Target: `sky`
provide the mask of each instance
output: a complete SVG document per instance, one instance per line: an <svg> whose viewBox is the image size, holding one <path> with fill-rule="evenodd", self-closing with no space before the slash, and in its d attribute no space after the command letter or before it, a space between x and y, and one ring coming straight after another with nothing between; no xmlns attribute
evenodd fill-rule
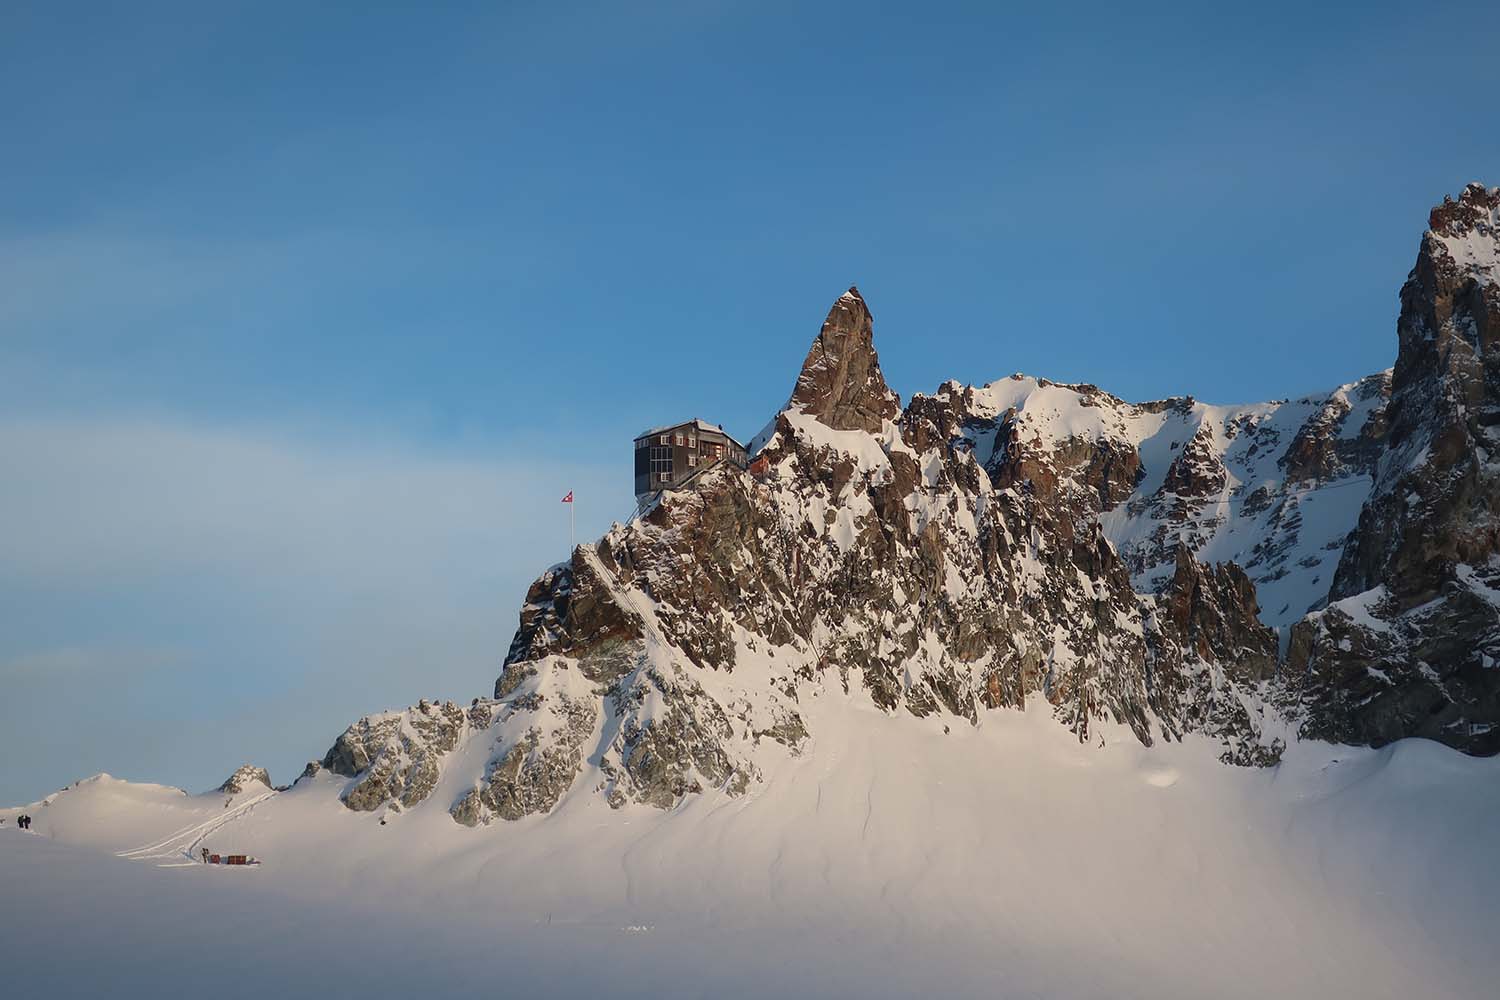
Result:
<svg viewBox="0 0 1500 1000"><path fill-rule="evenodd" d="M883 370L903 400L951 379L980 384L1016 371L1099 385L1129 400L1190 393L1209 402L1249 402L1322 390L1392 364L1398 296L1432 205L1473 179L1500 184L1500 137L1487 112L1500 81L1483 4L1365 4L1358 17L1313 5L918 5L724 3L648 4L144 4L84 9L9 3L0 39L0 627L0 803L27 801L96 771L205 789L248 760L287 782L359 715L434 697L470 698L490 691L529 581L568 551L563 492L576 491L579 538L594 537L631 510L631 437L645 426L698 415L749 438L783 402L831 301L856 282L873 310Z"/></svg>

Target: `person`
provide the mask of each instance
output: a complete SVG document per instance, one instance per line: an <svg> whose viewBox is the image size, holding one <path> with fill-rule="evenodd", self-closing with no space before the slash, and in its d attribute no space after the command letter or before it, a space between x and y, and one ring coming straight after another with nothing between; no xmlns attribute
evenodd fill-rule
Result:
<svg viewBox="0 0 1500 1000"><path fill-rule="evenodd" d="M210 854L209 850L204 846L201 850L202 863L207 864L209 859Z"/></svg>

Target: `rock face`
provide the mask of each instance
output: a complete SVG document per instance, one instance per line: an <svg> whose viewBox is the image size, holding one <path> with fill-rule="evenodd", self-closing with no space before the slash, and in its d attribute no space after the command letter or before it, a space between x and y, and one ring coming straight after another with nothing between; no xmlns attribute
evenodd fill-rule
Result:
<svg viewBox="0 0 1500 1000"><path fill-rule="evenodd" d="M437 704L425 700L407 711L366 717L345 730L326 754L321 766L334 774L356 779L344 793L343 800L351 810L372 811L391 801L408 808L426 799L438 782L440 760L454 749L471 724L470 716L452 702ZM474 713L483 710L476 702Z"/></svg>
<svg viewBox="0 0 1500 1000"><path fill-rule="evenodd" d="M517 819L530 814L550 811L571 785L580 768L585 741L593 734L598 716L598 698L576 665L567 661L551 664L544 661L539 668L527 668L506 693L505 700L495 705L495 729L500 735L483 779L468 790L449 811L458 822L471 826L489 822L494 818Z"/></svg>
<svg viewBox="0 0 1500 1000"><path fill-rule="evenodd" d="M593 684L607 725L598 764L613 804L633 800L663 807L704 786L738 793L754 786L762 751L798 753L815 734L801 708L828 688L865 697L885 711L977 721L983 712L1043 698L1081 740L1095 739L1098 720L1123 722L1144 742L1201 731L1222 740L1226 759L1250 764L1274 760L1277 748L1261 734L1262 690L1275 672L1276 634L1257 620L1254 587L1237 566L1200 566L1187 546L1171 547L1175 576L1162 594L1142 593L1099 523L1103 512L1123 504L1146 475L1130 419L1160 430L1167 408L1137 409L1096 389L1019 380L975 390L951 384L899 412L880 375L864 301L851 291L836 301L784 407L761 444L755 476L726 467L699 478L692 490L669 493L641 519L577 550L569 564L549 570L532 589L495 694L506 699L531 677L569 666ZM1198 415L1173 429L1184 440L1216 440ZM1066 437L1055 434L1048 406L1067 411L1074 426ZM1171 412L1194 417L1191 403Z"/></svg>
<svg viewBox="0 0 1500 1000"><path fill-rule="evenodd" d="M862 430L874 434L880 433L884 422L895 419L899 412L899 400L885 383L873 345L873 319L857 288L851 286L834 304L808 354L792 394L789 404L835 430Z"/></svg>
<svg viewBox="0 0 1500 1000"><path fill-rule="evenodd" d="M1415 266L1402 289L1398 354L1373 487L1332 585L1333 606L1296 627L1291 649L1291 666L1305 681L1309 732L1329 738L1379 744L1410 735L1426 736L1478 753L1500 752L1500 564L1500 455L1500 348L1500 190L1470 184L1458 200L1448 199L1432 212Z"/></svg>
<svg viewBox="0 0 1500 1000"><path fill-rule="evenodd" d="M860 702L918 725L978 724L992 710L1046 710L1081 741L1212 738L1226 763L1267 766L1279 759L1284 733L1370 742L1424 734L1472 752L1496 752L1500 638L1493 428L1498 425L1496 192L1475 186L1438 209L1402 298L1398 365L1320 395L1247 406L1211 407L1187 396L1133 405L1091 385L1065 385L1018 375L977 387L950 382L902 407L880 372L869 309L854 288L834 302L783 408L759 438L752 472L719 465L542 574L531 587L492 699L418 707L361 720L340 736L321 766L344 779L343 801L353 810L407 809L430 798L469 827L548 813L573 796L668 809L694 793L751 794L772 760L815 748L831 703Z"/></svg>
<svg viewBox="0 0 1500 1000"><path fill-rule="evenodd" d="M269 774L265 769L248 764L243 764L220 785L217 791L231 795L235 795L252 788L257 784L265 786L265 791L270 791L272 786Z"/></svg>

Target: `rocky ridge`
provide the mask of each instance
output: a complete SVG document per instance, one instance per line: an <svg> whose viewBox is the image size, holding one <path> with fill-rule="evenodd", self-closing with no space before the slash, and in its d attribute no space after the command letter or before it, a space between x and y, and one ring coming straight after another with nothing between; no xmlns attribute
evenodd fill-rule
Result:
<svg viewBox="0 0 1500 1000"><path fill-rule="evenodd" d="M754 474L721 465L543 573L531 588L493 696L465 707L431 704L361 720L342 734L320 766L348 779L343 796L350 809L409 808L442 790L444 808L467 826L549 812L570 792L665 808L709 788L738 796L756 787L768 755L803 754L819 739L805 709L819 699L845 699L944 725L980 723L984 713L1042 701L1082 742L1104 738L1100 722L1121 723L1142 743L1200 733L1219 742L1226 763L1269 765L1292 734L1373 742L1424 734L1473 752L1494 752L1500 594L1491 508L1499 497L1489 461L1496 415L1496 191L1473 186L1437 211L1403 295L1397 366L1317 396L1239 407L1212 407L1185 397L1132 405L1097 388L1015 376L978 388L951 382L902 406L881 374L868 306L853 287L833 304L782 410L758 439Z"/></svg>

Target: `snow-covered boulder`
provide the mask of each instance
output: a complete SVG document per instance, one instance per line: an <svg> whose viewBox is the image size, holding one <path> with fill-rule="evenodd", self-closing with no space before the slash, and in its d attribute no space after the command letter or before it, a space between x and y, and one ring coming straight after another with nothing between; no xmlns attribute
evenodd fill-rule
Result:
<svg viewBox="0 0 1500 1000"><path fill-rule="evenodd" d="M267 770L250 764L243 764L218 787L218 791L234 796L262 785L267 792L272 789L271 779Z"/></svg>

